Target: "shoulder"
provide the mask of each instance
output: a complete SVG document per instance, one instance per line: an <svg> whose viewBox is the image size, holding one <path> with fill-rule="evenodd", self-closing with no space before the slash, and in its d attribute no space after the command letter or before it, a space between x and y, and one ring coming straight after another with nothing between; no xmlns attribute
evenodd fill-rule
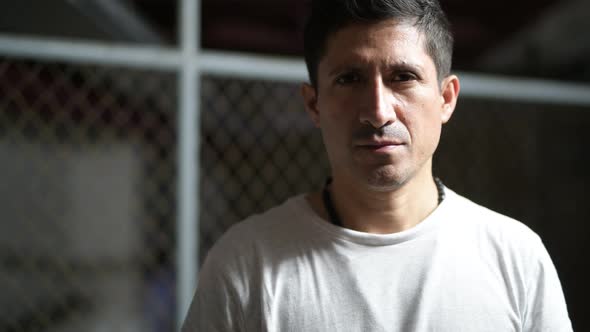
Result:
<svg viewBox="0 0 590 332"><path fill-rule="evenodd" d="M239 267L245 268L254 264L251 260L261 259L260 255L267 255L287 240L297 232L301 232L301 221L307 213L303 194L289 198L284 202L262 213L251 216L235 224L223 234L207 254L206 265L222 265L220 268L227 269Z"/></svg>
<svg viewBox="0 0 590 332"><path fill-rule="evenodd" d="M207 254L204 262L200 269L196 293L182 331L196 330L211 331L230 331L243 330L247 315L253 314L250 309L245 314L243 310L255 299L256 294L251 291L259 289L265 264L273 251L269 249L273 241L284 237L297 219L295 211L298 205L302 205L301 197L297 196L267 211L250 217L236 224L223 234ZM262 314L255 310L257 318Z"/></svg>
<svg viewBox="0 0 590 332"><path fill-rule="evenodd" d="M535 273L539 265L547 262L548 255L540 237L524 223L489 209L473 202L455 193L450 192L451 203L448 210L448 215L451 216L449 231L457 234L450 234L460 243L469 243L470 247L474 248L483 261L493 265L498 266L505 270L520 271L524 279L530 278L529 273Z"/></svg>
<svg viewBox="0 0 590 332"><path fill-rule="evenodd" d="M476 257L481 267L485 267L503 280L508 293L517 309L526 331L571 331L571 325L568 318L566 306L558 276L552 261L540 237L526 225L519 221L491 210L475 203L455 193L450 192L449 208L446 215L452 218L452 232L456 232L460 235L452 237L456 243L469 243L471 252Z"/></svg>
<svg viewBox="0 0 590 332"><path fill-rule="evenodd" d="M278 205L261 213L253 215L235 224L227 230L217 243L216 246L231 246L231 244L246 244L250 242L257 242L270 236L275 236L280 235L291 230L301 217L301 213L305 206L305 200L302 194L290 198Z"/></svg>
<svg viewBox="0 0 590 332"><path fill-rule="evenodd" d="M515 241L520 242L524 241L528 244L540 241L539 236L525 224L517 220L480 205L458 194L448 190L451 203L448 210L453 217L453 221L458 227L470 229L490 238L502 242L507 241L511 242Z"/></svg>
<svg viewBox="0 0 590 332"><path fill-rule="evenodd" d="M494 270L499 270L502 275L512 283L517 283L524 288L526 282L530 282L544 265L552 265L549 255L540 237L526 225L519 221L491 210L473 202L455 193L451 193L452 205L449 214L453 216L450 229L459 235L449 234L459 243L467 244L482 263Z"/></svg>

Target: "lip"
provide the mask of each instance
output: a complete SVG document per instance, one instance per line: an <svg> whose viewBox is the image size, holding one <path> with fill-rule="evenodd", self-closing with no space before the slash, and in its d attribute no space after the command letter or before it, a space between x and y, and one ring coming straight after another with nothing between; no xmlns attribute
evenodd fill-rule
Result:
<svg viewBox="0 0 590 332"><path fill-rule="evenodd" d="M367 140L363 141L355 142L355 146L363 148L377 148L389 146L397 146L404 145L404 143L400 141L394 140Z"/></svg>
<svg viewBox="0 0 590 332"><path fill-rule="evenodd" d="M365 141L356 142L355 147L362 150L366 150L376 152L388 152L393 150L405 144L405 143L399 141L389 140L369 140Z"/></svg>

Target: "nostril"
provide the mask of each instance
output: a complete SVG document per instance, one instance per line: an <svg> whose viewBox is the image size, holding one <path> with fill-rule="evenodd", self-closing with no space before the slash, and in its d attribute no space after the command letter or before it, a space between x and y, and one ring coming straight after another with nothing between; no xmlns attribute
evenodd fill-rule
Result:
<svg viewBox="0 0 590 332"><path fill-rule="evenodd" d="M387 126L391 125L396 121L391 119L386 119L372 118L374 119L369 119L361 120L361 123L365 125L370 126L376 129L380 129Z"/></svg>

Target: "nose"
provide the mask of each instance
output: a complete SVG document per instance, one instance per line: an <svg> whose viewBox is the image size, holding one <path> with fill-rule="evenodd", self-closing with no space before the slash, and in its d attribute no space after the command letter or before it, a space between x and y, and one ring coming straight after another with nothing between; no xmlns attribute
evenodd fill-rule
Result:
<svg viewBox="0 0 590 332"><path fill-rule="evenodd" d="M370 83L366 85L365 90L362 97L363 99L360 112L360 122L364 124L369 125L375 128L380 128L391 124L396 121L395 104L395 98L389 88L385 85L380 77L376 78Z"/></svg>

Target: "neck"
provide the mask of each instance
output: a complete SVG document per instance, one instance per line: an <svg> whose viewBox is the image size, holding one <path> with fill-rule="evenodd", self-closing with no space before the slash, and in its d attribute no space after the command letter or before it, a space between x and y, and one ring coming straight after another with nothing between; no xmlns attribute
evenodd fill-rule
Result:
<svg viewBox="0 0 590 332"><path fill-rule="evenodd" d="M438 192L429 167L423 176L418 175L400 187L390 191L376 191L368 187L348 182L345 177L334 176L334 180L329 189L333 206L343 227L363 232L381 234L395 233L412 228L426 218L438 205ZM322 202L317 202L317 196L313 204L314 198L309 199L322 217L327 220L331 219Z"/></svg>

